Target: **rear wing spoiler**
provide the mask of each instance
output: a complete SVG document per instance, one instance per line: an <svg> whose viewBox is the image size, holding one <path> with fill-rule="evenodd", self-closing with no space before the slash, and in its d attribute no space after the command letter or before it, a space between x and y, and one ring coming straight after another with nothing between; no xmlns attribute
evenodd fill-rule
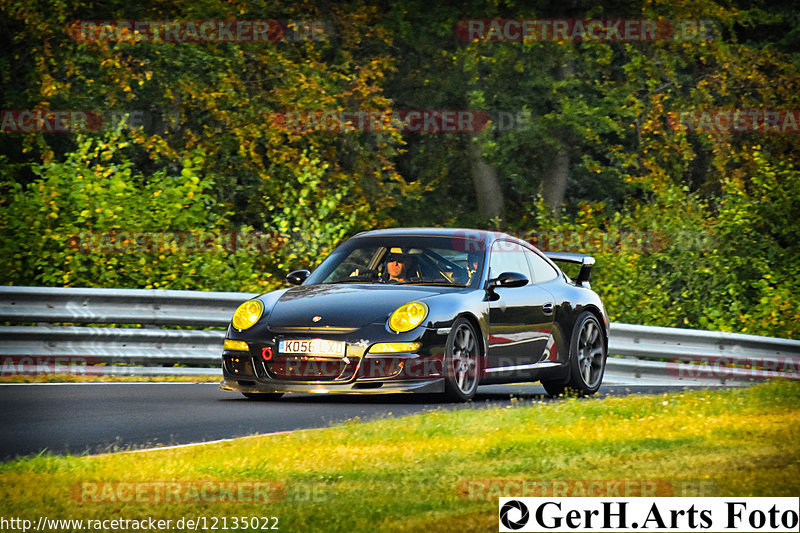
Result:
<svg viewBox="0 0 800 533"><path fill-rule="evenodd" d="M555 262L563 262L582 265L580 271L574 284L584 287L590 288L590 280L592 267L595 263L595 259L591 256L582 254L561 252L544 252L545 256Z"/></svg>

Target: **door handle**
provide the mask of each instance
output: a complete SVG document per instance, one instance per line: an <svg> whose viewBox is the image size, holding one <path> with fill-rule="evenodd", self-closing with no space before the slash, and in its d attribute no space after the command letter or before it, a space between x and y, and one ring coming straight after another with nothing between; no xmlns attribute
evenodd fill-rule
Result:
<svg viewBox="0 0 800 533"><path fill-rule="evenodd" d="M548 302L544 304L542 308L545 315L551 315L553 314L554 306L552 302Z"/></svg>

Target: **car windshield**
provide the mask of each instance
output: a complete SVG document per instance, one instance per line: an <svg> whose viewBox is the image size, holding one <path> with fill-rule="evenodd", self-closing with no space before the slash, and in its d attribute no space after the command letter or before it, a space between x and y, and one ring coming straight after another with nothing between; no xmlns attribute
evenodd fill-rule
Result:
<svg viewBox="0 0 800 533"><path fill-rule="evenodd" d="M381 236L377 237L358 237L348 241L334 251L307 280L307 284L326 283L372 283L477 287L483 268L483 243L462 237L434 236Z"/></svg>

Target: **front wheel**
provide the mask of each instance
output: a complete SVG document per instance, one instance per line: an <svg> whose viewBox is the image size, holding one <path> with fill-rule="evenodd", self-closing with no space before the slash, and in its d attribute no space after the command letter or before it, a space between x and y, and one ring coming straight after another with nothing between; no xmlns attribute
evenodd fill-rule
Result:
<svg viewBox="0 0 800 533"><path fill-rule="evenodd" d="M576 393L579 397L593 394L599 390L603 376L607 358L605 337L598 319L591 313L587 311L578 316L570 341L569 376L566 381L542 381L543 386L549 395L554 397L564 393Z"/></svg>
<svg viewBox="0 0 800 533"><path fill-rule="evenodd" d="M448 398L457 401L470 401L475 395L479 380L480 356L480 347L475 330L471 323L466 318L459 318L453 325L448 336L444 360L445 386L445 393Z"/></svg>

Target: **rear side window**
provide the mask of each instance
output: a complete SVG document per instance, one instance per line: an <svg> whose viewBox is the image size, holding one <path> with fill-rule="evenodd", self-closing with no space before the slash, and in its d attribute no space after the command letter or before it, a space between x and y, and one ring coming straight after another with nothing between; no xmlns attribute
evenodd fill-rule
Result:
<svg viewBox="0 0 800 533"><path fill-rule="evenodd" d="M558 277L558 272L543 258L531 250L525 249L525 255L529 261L533 276L533 283L540 283L552 280Z"/></svg>

